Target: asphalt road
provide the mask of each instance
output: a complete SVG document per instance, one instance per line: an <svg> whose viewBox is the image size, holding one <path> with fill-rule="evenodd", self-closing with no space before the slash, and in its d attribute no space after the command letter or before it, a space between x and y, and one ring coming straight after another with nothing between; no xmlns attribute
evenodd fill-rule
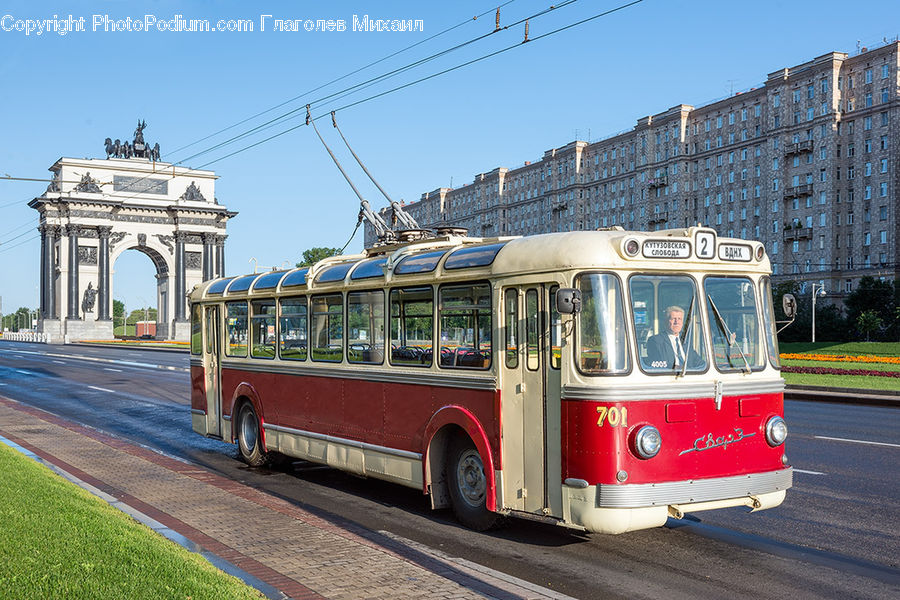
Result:
<svg viewBox="0 0 900 600"><path fill-rule="evenodd" d="M352 521L374 530L384 530L579 598L679 598L751 596L755 598L884 598L900 596L900 535L895 524L900 510L900 409L812 402L787 402L786 416L790 429L787 452L796 471L793 486L783 506L751 515L738 508L697 514L662 528L617 536L587 535L548 525L512 520L500 530L482 534L462 529L447 511L429 511L425 498L414 490L346 474L301 461L276 469L250 469L240 462L233 446L200 437L191 431L186 354L158 351L0 342L0 394L163 452L202 464L220 473L295 502L336 522Z"/></svg>

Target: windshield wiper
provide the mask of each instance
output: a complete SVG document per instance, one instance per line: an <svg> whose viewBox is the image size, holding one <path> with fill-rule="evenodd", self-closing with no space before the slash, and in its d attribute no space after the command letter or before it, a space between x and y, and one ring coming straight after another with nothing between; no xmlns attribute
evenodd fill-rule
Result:
<svg viewBox="0 0 900 600"><path fill-rule="evenodd" d="M686 314L685 314L687 325L682 331L681 340L681 345L683 349L686 348L685 343L690 332L690 328L692 327L692 310L696 296L692 295L691 301ZM681 367L681 371L677 376L684 377L686 373L688 361L689 352L684 352L683 361Z"/></svg>
<svg viewBox="0 0 900 600"><path fill-rule="evenodd" d="M739 345L736 342L735 336L733 336L711 297L708 293L707 298L712 309L718 326L720 330L726 338L729 350L733 345L737 348L744 363L748 374L752 372L752 370L746 357ZM731 363L730 352L729 353L729 363Z"/></svg>

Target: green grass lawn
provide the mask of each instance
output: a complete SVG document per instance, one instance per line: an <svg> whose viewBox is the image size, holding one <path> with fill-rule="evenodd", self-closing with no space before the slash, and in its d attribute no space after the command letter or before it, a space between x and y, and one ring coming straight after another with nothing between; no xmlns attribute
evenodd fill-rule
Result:
<svg viewBox="0 0 900 600"><path fill-rule="evenodd" d="M887 377L831 375L788 373L781 373L787 385L797 385L823 387L848 388L863 390L873 390L900 391L900 379Z"/></svg>
<svg viewBox="0 0 900 600"><path fill-rule="evenodd" d="M0 444L0 592L0 598L33 599L64 598L68 600L87 599L239 599L262 598L259 592L217 569L204 559L167 540L104 502L5 445Z"/></svg>
<svg viewBox="0 0 900 600"><path fill-rule="evenodd" d="M891 356L900 356L900 343L894 342L849 342L845 343L825 342L810 343L806 342L796 342L792 343L779 343L780 353L815 353L837 355L851 355L855 356L864 355Z"/></svg>

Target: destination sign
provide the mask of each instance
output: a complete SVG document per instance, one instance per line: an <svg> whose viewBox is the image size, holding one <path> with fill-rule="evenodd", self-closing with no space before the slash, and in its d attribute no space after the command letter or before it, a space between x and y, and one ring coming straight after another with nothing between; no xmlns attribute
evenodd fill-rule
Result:
<svg viewBox="0 0 900 600"><path fill-rule="evenodd" d="M752 249L749 245L735 244L729 244L721 243L718 248L718 256L720 260L739 262L750 262L752 258Z"/></svg>
<svg viewBox="0 0 900 600"><path fill-rule="evenodd" d="M689 258L691 254L691 249L690 242L681 240L648 240L643 242L642 249L643 256L647 258L655 258L678 259Z"/></svg>
<svg viewBox="0 0 900 600"><path fill-rule="evenodd" d="M143 177L135 177L115 175L113 179L114 187L114 191L119 192L144 193L164 195L168 195L168 180L164 179L154 179Z"/></svg>

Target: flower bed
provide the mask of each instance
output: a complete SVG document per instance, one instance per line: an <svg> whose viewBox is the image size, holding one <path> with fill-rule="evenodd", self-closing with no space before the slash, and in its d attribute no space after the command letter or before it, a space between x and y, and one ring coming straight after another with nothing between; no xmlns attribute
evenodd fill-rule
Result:
<svg viewBox="0 0 900 600"><path fill-rule="evenodd" d="M879 363L888 364L900 364L900 357L867 356L863 355L859 356L837 355L809 354L783 353L779 355L781 359L818 361L833 362Z"/></svg>
<svg viewBox="0 0 900 600"><path fill-rule="evenodd" d="M825 375L843 375L864 376L891 377L900 378L900 371L881 371L866 369L846 369L826 367L808 367L782 366L781 371L784 373L795 373Z"/></svg>

